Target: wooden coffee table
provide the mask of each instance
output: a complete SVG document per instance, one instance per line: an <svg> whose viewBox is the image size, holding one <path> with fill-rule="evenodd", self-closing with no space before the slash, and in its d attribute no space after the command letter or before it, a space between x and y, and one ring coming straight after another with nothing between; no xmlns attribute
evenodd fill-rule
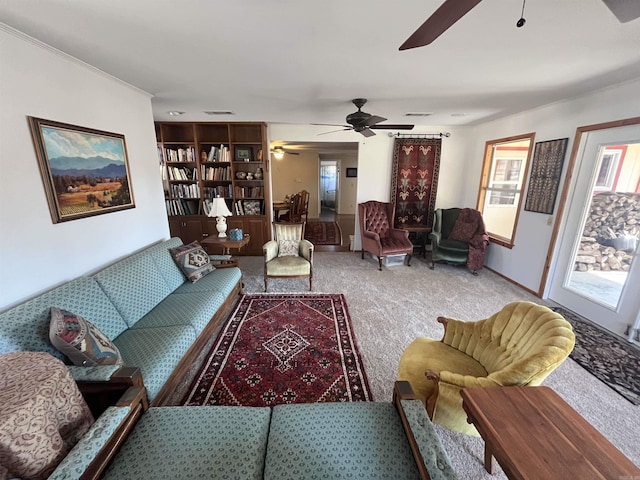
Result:
<svg viewBox="0 0 640 480"><path fill-rule="evenodd" d="M463 407L485 442L485 469L492 474L492 457L496 458L509 479L547 480L552 479L637 480L640 476L640 470L622 453L549 387L529 387L466 388L461 391Z"/></svg>

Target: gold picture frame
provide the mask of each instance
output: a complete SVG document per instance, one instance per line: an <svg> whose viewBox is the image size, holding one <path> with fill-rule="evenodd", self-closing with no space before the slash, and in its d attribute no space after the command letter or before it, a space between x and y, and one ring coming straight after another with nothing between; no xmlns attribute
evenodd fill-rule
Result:
<svg viewBox="0 0 640 480"><path fill-rule="evenodd" d="M128 160L124 135L33 117L28 117L43 183L53 223L58 223L128 209L135 208L129 173Z"/></svg>

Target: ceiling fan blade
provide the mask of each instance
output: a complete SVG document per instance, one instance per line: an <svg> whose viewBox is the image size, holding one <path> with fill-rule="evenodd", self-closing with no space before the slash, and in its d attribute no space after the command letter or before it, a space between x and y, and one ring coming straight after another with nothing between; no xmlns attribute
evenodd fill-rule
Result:
<svg viewBox="0 0 640 480"><path fill-rule="evenodd" d="M367 128L364 129L358 132L364 135L362 136L369 137L377 135L371 129Z"/></svg>
<svg viewBox="0 0 640 480"><path fill-rule="evenodd" d="M343 129L335 130L327 132L320 133L317 135L324 135L338 132L343 131L352 130L352 128L345 128Z"/></svg>
<svg viewBox="0 0 640 480"><path fill-rule="evenodd" d="M310 125L323 126L329 126L344 127L347 129L353 128L352 127L348 125L336 124L317 123L310 123Z"/></svg>
<svg viewBox="0 0 640 480"><path fill-rule="evenodd" d="M602 0L605 4L622 24L628 22L640 17L640 3L636 0Z"/></svg>
<svg viewBox="0 0 640 480"><path fill-rule="evenodd" d="M292 151L288 150L285 150L285 153L291 155L301 155L299 154L301 153Z"/></svg>
<svg viewBox="0 0 640 480"><path fill-rule="evenodd" d="M483 0L446 0L400 47L399 50L404 50L424 46L431 43L461 18Z"/></svg>
<svg viewBox="0 0 640 480"><path fill-rule="evenodd" d="M366 119L363 124L363 125L368 127L372 126L376 124L387 120L386 118L375 115L372 115Z"/></svg>
<svg viewBox="0 0 640 480"><path fill-rule="evenodd" d="M371 126L368 128L375 129L381 129L402 130L412 130L414 127L414 125L406 124L383 124L381 125L377 125Z"/></svg>

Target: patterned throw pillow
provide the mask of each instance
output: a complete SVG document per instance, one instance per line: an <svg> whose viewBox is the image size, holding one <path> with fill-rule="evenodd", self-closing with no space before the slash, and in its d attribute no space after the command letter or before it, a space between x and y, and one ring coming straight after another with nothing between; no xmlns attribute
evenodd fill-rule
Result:
<svg viewBox="0 0 640 480"><path fill-rule="evenodd" d="M91 323L80 316L56 307L51 307L50 315L51 315L49 334L50 340L54 347L69 358L74 365L82 366L111 365L122 365L123 361L118 348L111 342L107 336Z"/></svg>
<svg viewBox="0 0 640 480"><path fill-rule="evenodd" d="M176 263L188 280L194 283L215 269L211 262L208 254L198 242L194 241L189 244L169 249Z"/></svg>
<svg viewBox="0 0 640 480"><path fill-rule="evenodd" d="M300 242L297 240L281 240L278 242L279 246L278 257L291 256L299 256L299 246Z"/></svg>

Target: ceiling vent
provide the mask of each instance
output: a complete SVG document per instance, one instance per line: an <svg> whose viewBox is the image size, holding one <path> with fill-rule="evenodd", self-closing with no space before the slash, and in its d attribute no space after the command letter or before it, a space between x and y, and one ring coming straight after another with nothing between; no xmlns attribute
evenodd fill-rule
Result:
<svg viewBox="0 0 640 480"><path fill-rule="evenodd" d="M408 112L404 115L410 117L425 117L430 116L434 113L428 112Z"/></svg>
<svg viewBox="0 0 640 480"><path fill-rule="evenodd" d="M213 110L209 111L204 111L205 114L210 115L234 115L234 112L230 111L222 110Z"/></svg>

